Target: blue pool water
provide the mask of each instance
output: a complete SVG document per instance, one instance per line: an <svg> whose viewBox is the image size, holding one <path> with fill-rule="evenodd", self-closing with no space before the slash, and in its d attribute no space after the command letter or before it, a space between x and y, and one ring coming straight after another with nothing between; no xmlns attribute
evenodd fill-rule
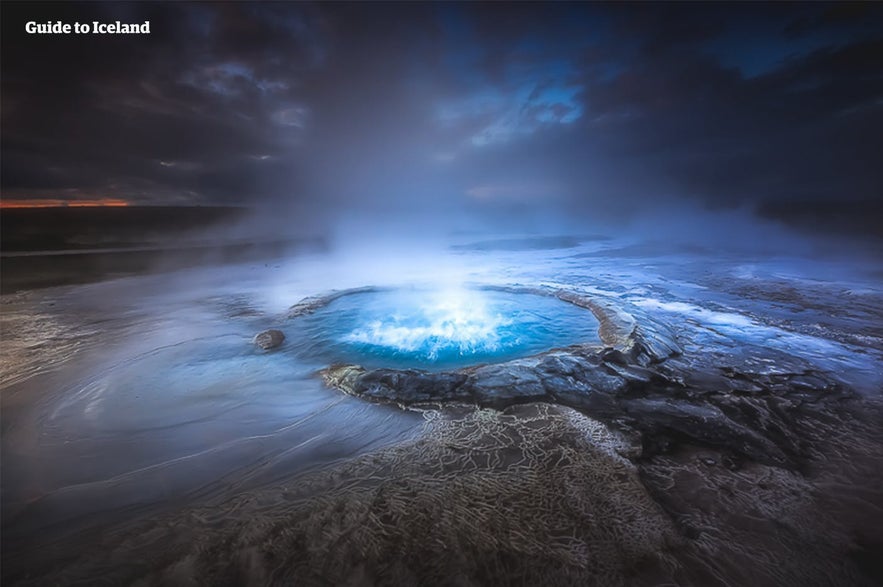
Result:
<svg viewBox="0 0 883 587"><path fill-rule="evenodd" d="M330 363L340 362L360 364L369 367L412 368L439 370L491 362L500 362L531 355L553 348L598 340L598 323L591 312L550 296L471 289L428 290L404 289L359 293L343 296L313 314L298 319L292 342L301 354Z"/></svg>

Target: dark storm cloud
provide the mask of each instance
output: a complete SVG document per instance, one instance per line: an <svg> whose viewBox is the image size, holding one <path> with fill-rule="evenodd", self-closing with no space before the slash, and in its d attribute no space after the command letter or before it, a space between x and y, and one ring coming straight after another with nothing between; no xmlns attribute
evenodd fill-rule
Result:
<svg viewBox="0 0 883 587"><path fill-rule="evenodd" d="M32 4L4 6L3 71L3 186L6 197L18 190L40 192L66 187L88 193L113 191L137 201L242 201L266 191L266 177L279 177L277 156L286 150L291 139L278 130L296 125L297 97L293 83L315 60L306 30L301 36L293 20L263 25L264 12L254 13L249 6L221 5L217 7L108 4L77 5ZM23 34L24 22L29 20L108 21L151 21L151 35L137 38L124 36L50 37Z"/></svg>
<svg viewBox="0 0 883 587"><path fill-rule="evenodd" d="M566 213L571 219L603 213L624 214L685 198L710 208L749 207L769 216L805 222L838 214L841 224L881 230L861 223L880 209L883 142L883 21L879 5L526 4L89 4L3 3L2 184L4 197L58 197L58 193L125 197L137 202L271 203L332 219L341 212L449 215ZM27 20L116 21L152 21L150 36L38 36L23 33Z"/></svg>

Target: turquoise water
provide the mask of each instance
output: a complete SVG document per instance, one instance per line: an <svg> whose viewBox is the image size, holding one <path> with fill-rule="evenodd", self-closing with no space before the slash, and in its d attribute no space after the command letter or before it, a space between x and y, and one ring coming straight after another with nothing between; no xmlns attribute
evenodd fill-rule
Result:
<svg viewBox="0 0 883 587"><path fill-rule="evenodd" d="M298 319L292 342L300 354L329 363L342 362L359 364L369 367L414 368L433 370L448 369L483 363L505 361L538 353L552 348L598 340L598 323L591 312L549 296L470 289L444 290L392 290L352 294L339 298L315 313Z"/></svg>

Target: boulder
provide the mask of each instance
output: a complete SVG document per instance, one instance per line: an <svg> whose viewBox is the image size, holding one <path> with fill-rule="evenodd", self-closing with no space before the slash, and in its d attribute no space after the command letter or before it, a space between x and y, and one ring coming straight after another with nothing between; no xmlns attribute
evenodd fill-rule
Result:
<svg viewBox="0 0 883 587"><path fill-rule="evenodd" d="M285 338L284 332L274 329L270 329L257 334L252 341L255 345L264 350L268 350L273 349L281 345Z"/></svg>

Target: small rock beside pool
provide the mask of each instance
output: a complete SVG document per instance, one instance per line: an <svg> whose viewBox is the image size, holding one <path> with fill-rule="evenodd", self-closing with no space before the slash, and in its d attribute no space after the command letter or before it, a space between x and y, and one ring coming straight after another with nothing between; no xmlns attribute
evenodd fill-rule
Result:
<svg viewBox="0 0 883 587"><path fill-rule="evenodd" d="M274 329L270 329L255 335L253 342L254 344L264 350L268 350L273 349L281 345L285 338L284 332Z"/></svg>

